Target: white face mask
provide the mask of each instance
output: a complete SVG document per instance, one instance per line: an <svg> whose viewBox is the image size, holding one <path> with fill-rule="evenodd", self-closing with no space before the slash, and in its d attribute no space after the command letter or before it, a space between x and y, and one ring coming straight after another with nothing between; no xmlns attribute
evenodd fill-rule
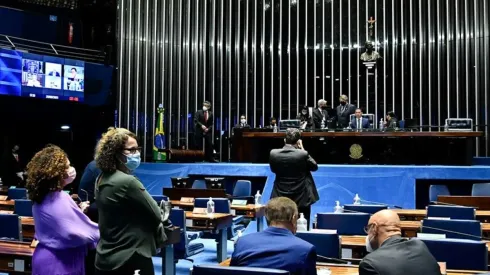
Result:
<svg viewBox="0 0 490 275"><path fill-rule="evenodd" d="M305 115L308 113L305 111L303 111L302 114Z"/></svg>
<svg viewBox="0 0 490 275"><path fill-rule="evenodd" d="M204 105L202 109L204 110L202 111L207 111L209 109L205 106Z"/></svg>
<svg viewBox="0 0 490 275"><path fill-rule="evenodd" d="M242 119L240 120L242 124L245 124L246 123L246 119Z"/></svg>
<svg viewBox="0 0 490 275"><path fill-rule="evenodd" d="M369 240L369 235L367 235L365 241L366 251L370 253L374 251L374 250L371 245L370 238Z"/></svg>

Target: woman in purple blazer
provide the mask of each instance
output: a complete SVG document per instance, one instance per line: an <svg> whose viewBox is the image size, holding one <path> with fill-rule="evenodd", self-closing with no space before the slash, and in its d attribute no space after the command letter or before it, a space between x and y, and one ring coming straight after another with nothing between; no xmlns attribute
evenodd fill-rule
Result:
<svg viewBox="0 0 490 275"><path fill-rule="evenodd" d="M71 183L76 176L76 171L71 165L65 152L57 146L50 145L36 154L27 166L27 186L29 198L33 201L33 216L36 230L35 237L39 242L33 254L32 275L58 274L69 275L85 275L84 259L88 248L95 247L99 239L98 225L90 220L68 194L62 191L64 186ZM84 204L83 209L88 205Z"/></svg>

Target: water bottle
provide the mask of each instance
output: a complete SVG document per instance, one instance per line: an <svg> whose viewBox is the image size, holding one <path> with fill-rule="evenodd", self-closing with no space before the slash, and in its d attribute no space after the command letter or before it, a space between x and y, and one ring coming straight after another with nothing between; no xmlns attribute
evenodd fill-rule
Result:
<svg viewBox="0 0 490 275"><path fill-rule="evenodd" d="M215 210L215 205L211 197L210 197L208 202L207 203L207 207L206 212L209 216L210 215L214 214Z"/></svg>
<svg viewBox="0 0 490 275"><path fill-rule="evenodd" d="M261 195L259 190L257 190L257 192L255 196L255 205L260 205L261 203L261 199L262 195Z"/></svg>
<svg viewBox="0 0 490 275"><path fill-rule="evenodd" d="M321 129L325 129L325 121L323 118L321 124Z"/></svg>
<svg viewBox="0 0 490 275"><path fill-rule="evenodd" d="M300 217L297 221L297 229L298 233L300 231L307 231L307 220L305 218L303 213L300 213Z"/></svg>
<svg viewBox="0 0 490 275"><path fill-rule="evenodd" d="M449 124L448 126L447 121L444 126L444 130L446 133L449 129Z"/></svg>
<svg viewBox="0 0 490 275"><path fill-rule="evenodd" d="M384 130L384 123L383 118L381 118L379 124L379 130L382 131Z"/></svg>
<svg viewBox="0 0 490 275"><path fill-rule="evenodd" d="M273 130L274 133L277 133L278 131L277 125L274 125Z"/></svg>
<svg viewBox="0 0 490 275"><path fill-rule="evenodd" d="M313 228L316 229L317 227L317 214L315 214L313 224Z"/></svg>
<svg viewBox="0 0 490 275"><path fill-rule="evenodd" d="M354 205L360 205L361 204L361 200L359 196L358 195L357 193L354 198Z"/></svg>
<svg viewBox="0 0 490 275"><path fill-rule="evenodd" d="M340 205L340 202L338 201L336 201L336 206L334 208L334 213L343 213L343 209Z"/></svg>
<svg viewBox="0 0 490 275"><path fill-rule="evenodd" d="M139 270L135 270L133 275L140 275L140 270L138 269Z"/></svg>

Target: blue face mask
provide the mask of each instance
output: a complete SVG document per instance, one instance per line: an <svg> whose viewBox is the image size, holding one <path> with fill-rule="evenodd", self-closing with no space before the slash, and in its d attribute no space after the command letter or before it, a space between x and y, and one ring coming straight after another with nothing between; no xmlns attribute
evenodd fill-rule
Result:
<svg viewBox="0 0 490 275"><path fill-rule="evenodd" d="M125 165L130 171L134 171L135 169L139 167L141 161L140 154L141 153L134 153L136 154L125 155L127 160L125 164Z"/></svg>

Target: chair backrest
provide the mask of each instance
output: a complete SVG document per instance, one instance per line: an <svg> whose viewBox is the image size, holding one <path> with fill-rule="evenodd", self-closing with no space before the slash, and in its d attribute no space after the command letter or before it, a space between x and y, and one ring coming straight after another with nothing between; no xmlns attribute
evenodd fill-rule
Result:
<svg viewBox="0 0 490 275"><path fill-rule="evenodd" d="M368 119L369 123L371 128L377 128L374 114L363 114L362 117ZM355 114L351 114L349 117L349 124L355 118Z"/></svg>
<svg viewBox="0 0 490 275"><path fill-rule="evenodd" d="M436 259L439 262L446 262L446 267L449 269L472 270L487 270L488 262L488 249L486 243L481 241L477 241L457 239L438 239L436 240L422 240L426 245L431 253Z"/></svg>
<svg viewBox="0 0 490 275"><path fill-rule="evenodd" d="M18 199L14 201L14 213L20 216L32 217L33 216L32 211L32 200Z"/></svg>
<svg viewBox="0 0 490 275"><path fill-rule="evenodd" d="M438 197L439 196L443 195L445 196L449 196L450 194L448 187L445 185L430 185L429 190L429 197L430 201L437 201Z"/></svg>
<svg viewBox="0 0 490 275"><path fill-rule="evenodd" d="M169 218L173 225L179 227L181 231L180 238L180 242L176 244L172 245L174 246L174 250L177 255L175 255L179 258L183 258L186 254L187 241L186 232L186 224L185 211L182 209L172 208L171 212L170 213Z"/></svg>
<svg viewBox="0 0 490 275"><path fill-rule="evenodd" d="M8 189L8 197L10 200L21 199L27 199L27 190L24 188L11 188L13 189Z"/></svg>
<svg viewBox="0 0 490 275"><path fill-rule="evenodd" d="M226 198L212 198L213 201L215 205L215 213L222 213L229 214L231 209L229 200ZM207 203L209 200L209 198L196 198L194 202L194 207L197 208L207 208Z"/></svg>
<svg viewBox="0 0 490 275"><path fill-rule="evenodd" d="M207 189L207 188L205 180L198 179L193 182L192 188L195 189Z"/></svg>
<svg viewBox="0 0 490 275"><path fill-rule="evenodd" d="M317 213L317 229L326 229L337 230L338 235L366 235L364 228L368 223L371 214L363 213Z"/></svg>
<svg viewBox="0 0 490 275"><path fill-rule="evenodd" d="M316 253L321 256L333 258L341 258L341 245L340 236L337 234L316 232L297 232L296 236L308 242L316 247Z"/></svg>
<svg viewBox="0 0 490 275"><path fill-rule="evenodd" d="M22 227L21 222L18 215L14 214L0 214L0 238L4 238L9 239L22 241L22 233L21 229Z"/></svg>
<svg viewBox="0 0 490 275"><path fill-rule="evenodd" d="M238 180L235 185L233 192L233 196L251 196L251 182L247 180Z"/></svg>
<svg viewBox="0 0 490 275"><path fill-rule="evenodd" d="M192 270L192 275L274 275L279 274L286 275L291 274L287 271L282 270L265 268L245 267L231 267L215 265L195 265Z"/></svg>
<svg viewBox="0 0 490 275"><path fill-rule="evenodd" d="M429 205L427 209L427 217L446 217L451 219L470 220L475 220L476 216L476 212L475 208L469 207L456 206L436 205Z"/></svg>
<svg viewBox="0 0 490 275"><path fill-rule="evenodd" d="M472 196L490 196L490 183L481 183L477 184L473 184L472 189Z"/></svg>
<svg viewBox="0 0 490 275"><path fill-rule="evenodd" d="M372 214L385 209L389 209L387 205L361 205L347 204L345 205L344 206L344 210L352 211L357 212Z"/></svg>
<svg viewBox="0 0 490 275"><path fill-rule="evenodd" d="M163 195L151 195L153 199L158 203L156 204L160 204L160 203L162 200L167 201L168 201L168 197Z"/></svg>
<svg viewBox="0 0 490 275"><path fill-rule="evenodd" d="M470 220L442 220L424 219L422 222L422 227L421 232L424 233L441 234L445 234L447 238L464 239L477 240L481 240L482 233L482 229L480 221Z"/></svg>

